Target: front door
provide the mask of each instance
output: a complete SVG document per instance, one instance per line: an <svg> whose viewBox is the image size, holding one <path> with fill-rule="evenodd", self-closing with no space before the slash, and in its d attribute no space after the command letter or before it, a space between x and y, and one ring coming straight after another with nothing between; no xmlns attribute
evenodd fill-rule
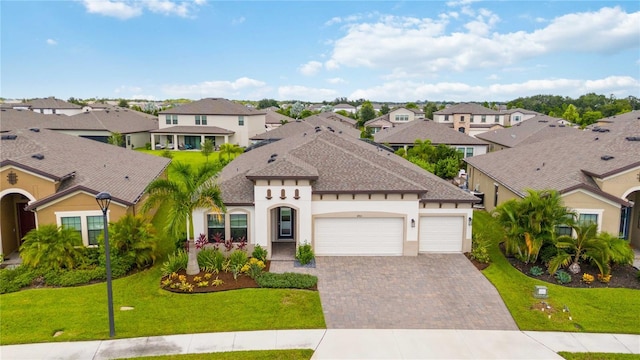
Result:
<svg viewBox="0 0 640 360"><path fill-rule="evenodd" d="M292 213L292 209L287 207L280 207L279 210L279 238L293 238L293 226Z"/></svg>
<svg viewBox="0 0 640 360"><path fill-rule="evenodd" d="M24 209L27 204L25 203L16 203L17 212L18 214L19 230L18 247L22 242L22 238L31 230L36 228L35 219L34 213L30 211Z"/></svg>

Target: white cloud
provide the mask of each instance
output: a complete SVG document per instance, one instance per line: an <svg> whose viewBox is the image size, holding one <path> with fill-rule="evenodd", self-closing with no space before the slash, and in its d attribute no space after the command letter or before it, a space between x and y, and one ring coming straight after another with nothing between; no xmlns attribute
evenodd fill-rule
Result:
<svg viewBox="0 0 640 360"><path fill-rule="evenodd" d="M322 68L322 63L317 61L311 61L307 63L302 65L298 68L298 71L302 74L306 76L312 76L318 73Z"/></svg>
<svg viewBox="0 0 640 360"><path fill-rule="evenodd" d="M209 97L243 98L245 93L258 90L266 86L265 82L245 77L241 77L233 81L218 80L214 81L207 81L196 84L184 85L172 84L174 85L164 85L161 87L162 91L168 98L181 97L195 99Z"/></svg>
<svg viewBox="0 0 640 360"><path fill-rule="evenodd" d="M433 19L428 18L381 16L374 21L345 25L346 33L342 37L335 40L330 58L325 61L325 69L332 70L344 67L381 69L388 72L412 73L418 76L445 71L462 71L494 67L500 68L545 55L567 52L581 52L602 54L622 51L640 47L640 38L637 24L640 23L640 12L627 13L618 7L601 9L597 11L571 14L555 18L541 28L530 32L522 31L500 33L492 30L501 18L487 9L465 10L467 16L471 16L464 25L466 32L447 32L450 16L437 16Z"/></svg>
<svg viewBox="0 0 640 360"><path fill-rule="evenodd" d="M153 100L157 100L154 95L140 94L134 94L129 98L134 99L147 100L151 101Z"/></svg>
<svg viewBox="0 0 640 360"><path fill-rule="evenodd" d="M82 2L86 9L89 13L118 18L124 20L143 15L144 10L151 12L169 16L173 15L181 17L189 17L194 9L205 4L206 0L197 0L192 2L167 0L147 0L143 1L123 0L83 0Z"/></svg>
<svg viewBox="0 0 640 360"><path fill-rule="evenodd" d="M58 44L56 40L52 39L47 39L46 42L49 46L50 45L54 46Z"/></svg>
<svg viewBox="0 0 640 360"><path fill-rule="evenodd" d="M338 77L334 78L330 78L326 80L328 83L333 84L343 84L347 82L343 79Z"/></svg>
<svg viewBox="0 0 640 360"><path fill-rule="evenodd" d="M290 85L286 86L280 86L278 89L278 95L280 100L303 100L316 102L320 102L327 99L333 99L337 97L339 93L333 89L315 88L307 87L305 86Z"/></svg>
<svg viewBox="0 0 640 360"><path fill-rule="evenodd" d="M244 23L246 19L244 18L246 17L238 17L240 18L236 18L232 19L232 25L236 25Z"/></svg>
<svg viewBox="0 0 640 360"><path fill-rule="evenodd" d="M119 94L124 94L128 96L128 94L134 93L142 91L142 88L136 86L132 86L122 85L121 86L115 89L114 88L114 93Z"/></svg>

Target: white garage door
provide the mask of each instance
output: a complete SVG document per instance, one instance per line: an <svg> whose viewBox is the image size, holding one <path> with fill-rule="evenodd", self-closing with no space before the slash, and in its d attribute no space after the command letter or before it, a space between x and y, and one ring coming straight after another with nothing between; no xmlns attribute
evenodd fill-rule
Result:
<svg viewBox="0 0 640 360"><path fill-rule="evenodd" d="M464 217L457 216L453 217L420 217L419 242L419 252L461 252L462 248Z"/></svg>
<svg viewBox="0 0 640 360"><path fill-rule="evenodd" d="M314 251L316 255L325 256L376 255L403 255L403 218L316 218L315 223Z"/></svg>

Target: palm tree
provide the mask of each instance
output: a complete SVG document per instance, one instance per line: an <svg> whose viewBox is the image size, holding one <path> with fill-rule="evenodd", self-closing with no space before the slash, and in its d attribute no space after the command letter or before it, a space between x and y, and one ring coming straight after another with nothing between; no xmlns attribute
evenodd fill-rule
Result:
<svg viewBox="0 0 640 360"><path fill-rule="evenodd" d="M226 155L228 163L232 160L232 155L235 159L235 156L242 153L243 149L236 145L235 144L225 143L220 146L220 155L222 159L222 155Z"/></svg>
<svg viewBox="0 0 640 360"><path fill-rule="evenodd" d="M143 211L148 211L160 203L169 206L168 220L166 226L166 231L176 238L180 235L180 228L186 224L186 233L189 244L189 265L186 273L193 276L199 272L197 261L193 252L194 247L194 239L190 237L190 232L193 227L193 220L191 215L196 208L208 208L217 213L223 213L225 209L220 190L216 182L215 176L219 170L217 163L206 163L201 167L195 170L188 164L177 162L172 164L173 170L173 179L178 177L179 181L163 179L158 179L150 183L146 191L149 196L143 207Z"/></svg>
<svg viewBox="0 0 640 360"><path fill-rule="evenodd" d="M564 235L557 238L556 246L559 250L558 255L551 259L549 263L549 273L554 274L560 266L568 266L568 270L575 275L581 271L580 264L580 259L589 260L597 266L603 275L608 274L608 266L610 255L609 244L599 237L597 231L597 224L593 223L575 224L571 226L577 235L575 237Z"/></svg>

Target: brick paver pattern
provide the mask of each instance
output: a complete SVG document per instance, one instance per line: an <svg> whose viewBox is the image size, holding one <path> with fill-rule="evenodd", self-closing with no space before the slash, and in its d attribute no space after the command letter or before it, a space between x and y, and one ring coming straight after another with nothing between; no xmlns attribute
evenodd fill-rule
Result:
<svg viewBox="0 0 640 360"><path fill-rule="evenodd" d="M318 276L318 286L327 328L342 329L462 329L485 330L517 330L517 326L495 288L463 254L422 254L416 257L316 257L316 268L311 269L294 267L292 261L271 261L271 272L297 272L308 273Z"/></svg>

